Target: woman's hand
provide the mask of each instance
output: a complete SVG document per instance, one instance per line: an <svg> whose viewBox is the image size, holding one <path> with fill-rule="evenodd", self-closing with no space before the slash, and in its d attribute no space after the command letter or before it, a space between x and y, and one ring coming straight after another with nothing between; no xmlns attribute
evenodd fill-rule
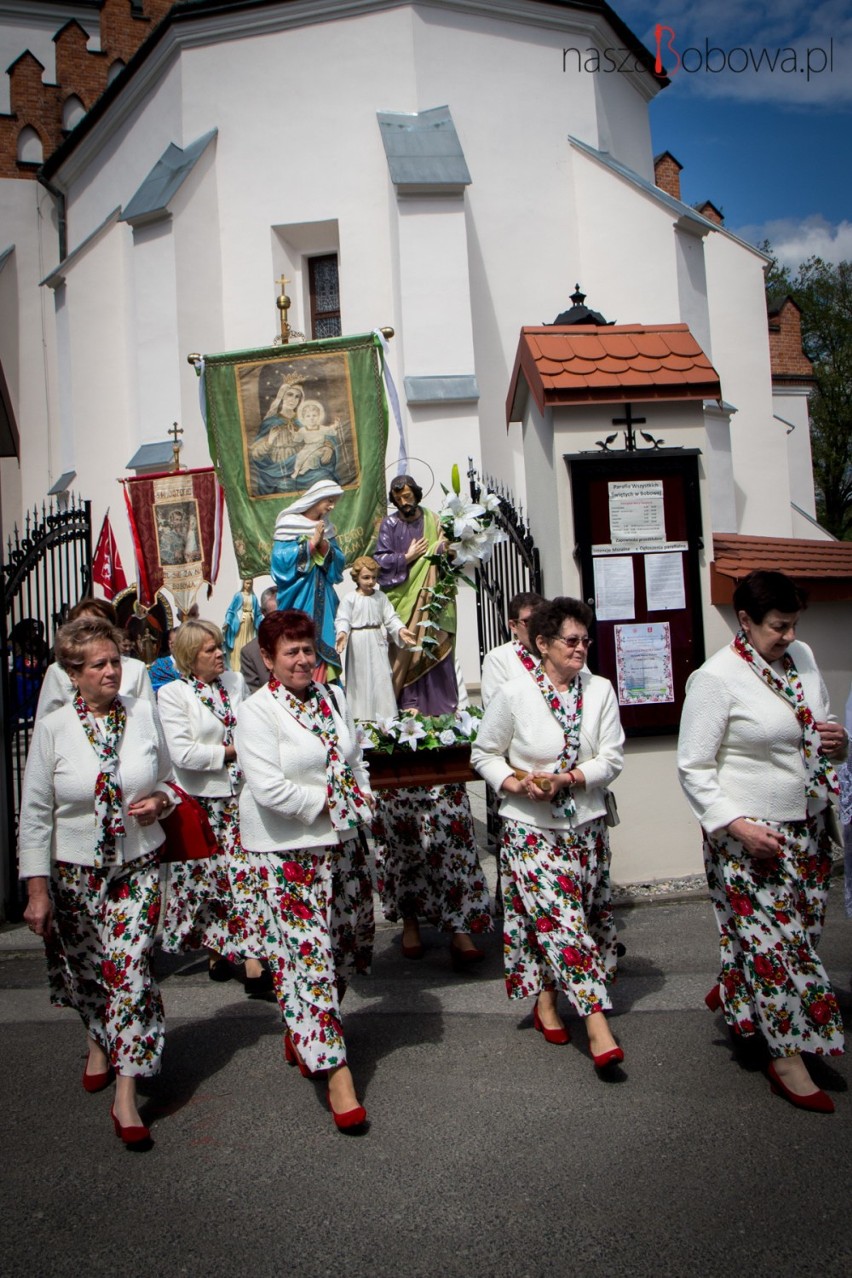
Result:
<svg viewBox="0 0 852 1278"><path fill-rule="evenodd" d="M814 726L820 735L820 745L823 753L830 758L842 757L845 753L847 744L847 734L842 724L831 722L815 722Z"/></svg>
<svg viewBox="0 0 852 1278"><path fill-rule="evenodd" d="M28 903L24 913L24 918L30 930L35 934L46 938L50 935L52 923L52 907L47 888L47 878L43 876L37 876L27 880L28 890Z"/></svg>
<svg viewBox="0 0 852 1278"><path fill-rule="evenodd" d="M227 764L236 760L237 754L235 745L233 743L224 747L224 762Z"/></svg>
<svg viewBox="0 0 852 1278"><path fill-rule="evenodd" d="M159 819L168 805L168 799L162 792L157 791L149 796L135 801L128 805L128 814L137 820L141 826L149 826Z"/></svg>
<svg viewBox="0 0 852 1278"><path fill-rule="evenodd" d="M323 519L320 519L315 522L313 530L309 539L309 544L314 551L319 550L322 554L322 548L324 544L325 524Z"/></svg>
<svg viewBox="0 0 852 1278"><path fill-rule="evenodd" d="M348 632L341 632L337 637L335 643L335 648L338 653L343 653L347 645L348 639Z"/></svg>
<svg viewBox="0 0 852 1278"><path fill-rule="evenodd" d="M727 832L741 843L748 854L759 859L770 859L779 856L784 848L784 836L759 823L745 818L737 818L728 825Z"/></svg>
<svg viewBox="0 0 852 1278"><path fill-rule="evenodd" d="M408 646L415 646L417 643L417 636L412 630L404 626L399 632L398 637L400 639Z"/></svg>

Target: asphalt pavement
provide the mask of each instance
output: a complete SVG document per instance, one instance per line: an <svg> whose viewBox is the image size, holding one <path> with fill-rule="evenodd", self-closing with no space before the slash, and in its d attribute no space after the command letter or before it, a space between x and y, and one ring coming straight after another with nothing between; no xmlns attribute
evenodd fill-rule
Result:
<svg viewBox="0 0 852 1278"><path fill-rule="evenodd" d="M825 1277L852 1273L850 1057L813 1062L814 1076L837 1102L833 1116L805 1114L772 1095L759 1062L737 1056L723 1023L702 1005L715 973L716 932L708 900L700 897L619 909L619 934L627 949L614 990L613 1028L626 1053L625 1066L606 1082L592 1068L581 1022L568 1016L573 1039L568 1046L548 1046L532 1028L530 1003L505 998L498 932L486 938L487 960L474 975L453 972L445 939L425 928L426 954L418 963L401 958L398 929L380 921L372 977L359 979L344 1001L344 1020L351 1065L370 1119L369 1132L355 1139L335 1132L320 1083L306 1080L282 1061L280 1020L275 1002L247 998L239 981L211 983L201 955L156 959L168 1017L163 1073L143 1086L143 1116L152 1126L154 1146L147 1154L130 1153L115 1139L109 1117L111 1090L89 1096L80 1087L85 1041L76 1015L49 1007L42 954L23 927L0 929L0 1058L3 1079L0 1274L4 1278L188 1275L192 1278L325 1278L435 1278L560 1275L773 1278L810 1273ZM848 1025L852 1024L852 921L845 918L837 882L821 949Z"/></svg>

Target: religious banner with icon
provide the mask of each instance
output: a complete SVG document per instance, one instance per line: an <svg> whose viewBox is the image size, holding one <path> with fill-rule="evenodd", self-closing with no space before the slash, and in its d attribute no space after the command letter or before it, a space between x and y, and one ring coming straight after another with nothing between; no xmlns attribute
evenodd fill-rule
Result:
<svg viewBox="0 0 852 1278"><path fill-rule="evenodd" d="M225 493L239 571L242 578L268 574L276 516L316 482L329 479L345 489L333 516L338 541L348 562L366 551L386 510L385 452L387 436L387 408L382 378L380 339L370 334L202 357L200 371L203 380L210 452Z"/></svg>
<svg viewBox="0 0 852 1278"><path fill-rule="evenodd" d="M214 470L210 467L122 479L136 560L139 602L146 607L152 606L159 588L165 587L174 597L183 613L189 610L201 585L215 583L219 571L224 495Z"/></svg>

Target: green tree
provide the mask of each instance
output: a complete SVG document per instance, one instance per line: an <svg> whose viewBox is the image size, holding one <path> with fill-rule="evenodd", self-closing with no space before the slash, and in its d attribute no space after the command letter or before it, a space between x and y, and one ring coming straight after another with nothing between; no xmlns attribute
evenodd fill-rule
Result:
<svg viewBox="0 0 852 1278"><path fill-rule="evenodd" d="M852 539L852 264L848 261L833 264L812 256L792 272L773 261L767 273L767 294L775 298L787 292L800 307L804 350L814 365L815 388L810 400L811 440L818 517L823 526L840 539Z"/></svg>

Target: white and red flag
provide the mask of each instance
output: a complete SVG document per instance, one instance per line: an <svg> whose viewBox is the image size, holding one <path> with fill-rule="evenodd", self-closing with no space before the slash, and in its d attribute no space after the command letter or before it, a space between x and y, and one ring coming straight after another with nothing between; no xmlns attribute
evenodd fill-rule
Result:
<svg viewBox="0 0 852 1278"><path fill-rule="evenodd" d="M117 545L107 512L104 519L94 554L92 569L92 580L103 588L105 599L110 600L118 593L126 589L127 583L124 571L121 564Z"/></svg>

